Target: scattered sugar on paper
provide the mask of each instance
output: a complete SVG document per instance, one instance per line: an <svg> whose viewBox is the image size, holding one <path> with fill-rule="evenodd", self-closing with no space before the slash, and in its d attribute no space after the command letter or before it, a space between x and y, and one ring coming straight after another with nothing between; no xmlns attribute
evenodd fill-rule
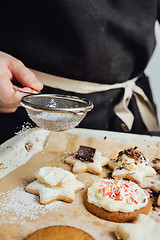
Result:
<svg viewBox="0 0 160 240"><path fill-rule="evenodd" d="M0 220L0 224L5 223L11 223L11 224L17 221L17 220L22 224L23 224L27 221L35 220L38 217L37 214L43 215L47 212L52 211L53 209L58 211L59 208L65 204L64 202L58 201L53 202L46 205L41 205L39 202L39 197L33 194L27 193L22 185L18 187L13 189L5 193L0 193L0 198L1 196L2 200L0 200L0 213L1 217ZM9 215L9 218L6 216Z"/></svg>

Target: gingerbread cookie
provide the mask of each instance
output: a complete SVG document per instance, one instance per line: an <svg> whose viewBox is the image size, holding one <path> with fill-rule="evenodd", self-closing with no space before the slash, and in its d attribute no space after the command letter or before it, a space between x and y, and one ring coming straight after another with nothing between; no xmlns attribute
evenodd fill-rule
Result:
<svg viewBox="0 0 160 240"><path fill-rule="evenodd" d="M123 180L102 179L95 183L89 187L84 202L86 207L88 211L100 218L111 221L118 222L132 222L138 218L139 214L143 213L144 214L148 214L151 209L151 201L148 193L141 188L135 183L131 181Z"/></svg>
<svg viewBox="0 0 160 240"><path fill-rule="evenodd" d="M115 232L118 239L127 240L151 240L151 239L155 240L159 240L160 238L160 224L155 222L149 217L145 215L141 214L140 214L136 223L132 224L126 224L128 223L122 224L118 224L116 228L116 232Z"/></svg>
<svg viewBox="0 0 160 240"><path fill-rule="evenodd" d="M57 200L62 200L68 202L73 202L75 198L75 192L84 188L84 184L76 179L75 175L72 173L68 171L61 168L53 167L43 167L35 174L37 178L37 180L31 183L26 187L26 191L40 196L40 203L42 204L46 204L52 201Z"/></svg>
<svg viewBox="0 0 160 240"><path fill-rule="evenodd" d="M80 229L74 227L61 225L58 225L54 226L48 227L38 230L27 237L25 240L62 240L94 240L94 238L90 235L84 231Z"/></svg>
<svg viewBox="0 0 160 240"><path fill-rule="evenodd" d="M143 154L143 153L137 150L137 147L133 147L135 148L124 149L123 151L119 152L117 157L116 158L116 159L111 160L108 162L108 166L113 170L112 177L115 178L125 178L129 179L138 183L141 183L144 177L156 175L156 171L149 165L148 161Z"/></svg>
<svg viewBox="0 0 160 240"><path fill-rule="evenodd" d="M109 160L107 157L103 156L102 156L101 152L98 151L94 148L89 147L85 146L80 146L76 154L70 156L65 159L64 161L69 164L73 166L72 170L75 174L83 172L90 172L98 175L102 173L102 167L108 164Z"/></svg>

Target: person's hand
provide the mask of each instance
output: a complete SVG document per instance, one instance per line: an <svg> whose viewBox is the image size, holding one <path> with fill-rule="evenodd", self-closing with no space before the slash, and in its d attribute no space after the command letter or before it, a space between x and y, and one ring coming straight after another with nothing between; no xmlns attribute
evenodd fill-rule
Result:
<svg viewBox="0 0 160 240"><path fill-rule="evenodd" d="M19 103L21 99L24 95L23 94L19 92L14 90L13 86L19 84L23 90L29 92L33 92L32 88L38 91L40 91L43 87L43 85L39 82L38 81L33 73L26 67L24 65L21 61L15 58L10 55L0 51L0 112L3 113L8 113L15 112L16 110L20 105Z"/></svg>

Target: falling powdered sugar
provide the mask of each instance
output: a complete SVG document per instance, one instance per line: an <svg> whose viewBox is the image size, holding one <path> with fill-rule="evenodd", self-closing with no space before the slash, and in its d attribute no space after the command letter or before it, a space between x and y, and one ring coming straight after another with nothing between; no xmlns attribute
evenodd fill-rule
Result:
<svg viewBox="0 0 160 240"><path fill-rule="evenodd" d="M71 113L65 113L47 112L34 112L29 110L27 111L29 116L36 124L42 128L52 131L58 131L56 132L68 130L73 128L78 125L85 115L86 114L78 115Z"/></svg>
<svg viewBox="0 0 160 240"><path fill-rule="evenodd" d="M0 193L0 199L1 197L0 204L0 213L1 217L0 220L0 224L5 223L9 223L11 224L17 221L22 224L23 224L27 221L31 221L36 219L38 218L38 214L43 215L48 212L52 211L53 209L58 211L59 208L65 204L65 203L58 201L45 205L41 205L39 202L39 198L33 194L27 193L22 185L18 187L13 189L5 193Z"/></svg>

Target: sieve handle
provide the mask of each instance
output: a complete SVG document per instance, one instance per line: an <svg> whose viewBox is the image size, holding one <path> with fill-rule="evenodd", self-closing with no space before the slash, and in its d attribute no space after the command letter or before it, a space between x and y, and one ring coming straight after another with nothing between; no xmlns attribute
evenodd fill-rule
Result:
<svg viewBox="0 0 160 240"><path fill-rule="evenodd" d="M21 92L19 93L30 95L39 94L40 92L32 88L31 89L35 91L35 93L31 92L33 93L25 91L23 89L16 86L13 86L13 89L16 91Z"/></svg>

